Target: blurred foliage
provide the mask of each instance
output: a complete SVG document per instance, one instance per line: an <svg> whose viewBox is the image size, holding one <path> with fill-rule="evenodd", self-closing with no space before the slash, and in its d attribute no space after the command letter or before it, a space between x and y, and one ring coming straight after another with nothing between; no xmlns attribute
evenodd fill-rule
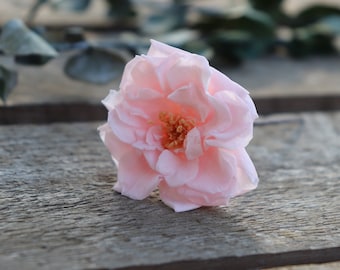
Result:
<svg viewBox="0 0 340 270"><path fill-rule="evenodd" d="M0 97L5 102L8 95L14 88L17 82L17 73L14 68L14 62L23 64L38 65L44 64L53 58L57 56L57 51L38 35L26 27L21 20L14 19L7 22L2 28L0 39L0 52L8 58L0 59ZM11 63L10 68L6 63L10 61Z"/></svg>
<svg viewBox="0 0 340 270"><path fill-rule="evenodd" d="M112 20L112 32L100 40L86 40L81 27L73 27L65 30L62 34L53 32L42 27L34 27L34 31L30 30L21 21L13 20L3 26L0 38L0 53L10 55L17 63L34 64L43 64L57 55L55 51L78 50L79 52L68 60L65 66L65 73L74 79L92 83L106 83L120 75L128 58L136 54L146 53L150 38L202 55L213 61L219 61L225 64L239 64L246 59L253 58L269 53L277 53L296 58L306 57L312 55L322 55L339 53L334 42L340 36L340 8L321 4L310 6L294 16L287 14L283 8L284 0L249 0L247 5L226 10L211 6L203 7L195 5L193 0L175 0L166 2L121 0L103 0L107 8L106 16ZM93 0L36 0L27 17L27 22L31 25L40 8L46 5L50 6L52 10L65 10L79 13L87 11L91 6ZM0 60L0 97L4 100L15 85L16 79L16 74L13 69L9 69L2 65Z"/></svg>
<svg viewBox="0 0 340 270"><path fill-rule="evenodd" d="M72 78L90 83L97 84L105 84L115 79L120 76L123 71L126 61L122 55L122 54L111 49L100 48L91 46L86 49L81 51L80 53L69 58L65 65L65 73Z"/></svg>

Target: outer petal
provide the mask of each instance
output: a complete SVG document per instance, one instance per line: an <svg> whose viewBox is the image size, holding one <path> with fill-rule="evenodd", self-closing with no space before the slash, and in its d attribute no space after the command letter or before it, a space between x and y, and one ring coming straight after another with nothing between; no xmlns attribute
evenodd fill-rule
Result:
<svg viewBox="0 0 340 270"><path fill-rule="evenodd" d="M196 178L186 183L187 186L204 194L213 194L223 192L226 197L230 197L228 193L232 189L235 182L236 166L236 161L235 157L227 152L223 152L217 149L208 149L205 153L199 160L199 171Z"/></svg>
<svg viewBox="0 0 340 270"><path fill-rule="evenodd" d="M176 53L180 55L185 56L190 55L190 53L186 51L176 48L173 47L157 41L155 40L151 40L151 45L147 54L147 56L160 57L167 57L172 54Z"/></svg>
<svg viewBox="0 0 340 270"><path fill-rule="evenodd" d="M185 157L178 154L177 155L172 152L168 150L164 150L159 157L156 167L157 171L162 175L169 186L177 186L182 185L187 182L195 178L198 172L198 160L187 160Z"/></svg>
<svg viewBox="0 0 340 270"><path fill-rule="evenodd" d="M258 184L259 181L257 173L253 163L250 158L245 149L240 149L236 151L234 151L234 155L236 156L237 160L237 177L236 175L237 180L231 193L232 197L240 195L256 188Z"/></svg>
<svg viewBox="0 0 340 270"><path fill-rule="evenodd" d="M120 86L120 91L125 95L132 97L139 94L140 89L148 89L159 90L159 92L161 88L158 79L157 72L152 64L148 60L145 56L137 56L133 59L127 63L124 70Z"/></svg>
<svg viewBox="0 0 340 270"><path fill-rule="evenodd" d="M247 103L249 109L254 119L258 117L256 110L256 109L252 100L249 96L249 92L237 83L231 80L229 77L212 67L210 67L211 71L211 78L209 86L209 92L213 95L218 92L222 91L226 91L231 92L235 94Z"/></svg>
<svg viewBox="0 0 340 270"><path fill-rule="evenodd" d="M176 63L168 71L165 75L168 81L168 84L173 91L177 89L181 88L190 84L194 86L197 92L204 93L207 89L209 81L211 75L208 61L204 57L194 54L190 54L185 57L177 57ZM176 57L176 55L173 56Z"/></svg>
<svg viewBox="0 0 340 270"><path fill-rule="evenodd" d="M118 166L118 181L114 187L114 189L124 195L137 200L141 200L147 197L157 186L160 180L160 175L150 168L143 155L143 153L137 150L132 150L124 155L120 160Z"/></svg>
<svg viewBox="0 0 340 270"><path fill-rule="evenodd" d="M133 144L137 140L136 131L134 128L128 125L122 121L121 120L118 115L116 110L114 110L109 112L108 123L113 132L119 139L125 143L129 144Z"/></svg>
<svg viewBox="0 0 340 270"><path fill-rule="evenodd" d="M254 118L247 103L235 94L225 91L220 91L214 95L211 101L215 109L215 113L205 127L204 137L205 135L205 143L208 145L222 148L233 149L245 147L249 142L253 135L253 126Z"/></svg>
<svg viewBox="0 0 340 270"><path fill-rule="evenodd" d="M212 67L210 67L211 71L211 80L209 86L209 91L212 95L220 91L230 91L236 94L241 97L242 97L249 94L249 92L241 86L232 80L227 76L221 72Z"/></svg>
<svg viewBox="0 0 340 270"><path fill-rule="evenodd" d="M118 163L122 156L123 156L128 152L132 151L132 147L128 144L126 144L119 140L113 133L111 129L108 124L101 125L103 126L98 127L98 132L99 130L100 137L108 149L112 156L112 157L116 164L118 164Z"/></svg>
<svg viewBox="0 0 340 270"><path fill-rule="evenodd" d="M107 109L108 111L112 110L123 100L121 94L118 92L114 90L110 90L109 94L102 100L102 102Z"/></svg>
<svg viewBox="0 0 340 270"><path fill-rule="evenodd" d="M178 188L174 188L169 186L163 181L159 184L159 188L160 196L162 201L176 212L180 212L192 210L201 207L201 205L193 203L183 196L178 193Z"/></svg>

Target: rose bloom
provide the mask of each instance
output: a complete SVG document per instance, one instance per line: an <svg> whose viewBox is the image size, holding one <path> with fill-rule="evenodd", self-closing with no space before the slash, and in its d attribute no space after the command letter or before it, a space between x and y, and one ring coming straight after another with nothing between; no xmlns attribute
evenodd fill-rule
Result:
<svg viewBox="0 0 340 270"><path fill-rule="evenodd" d="M256 170L245 149L253 134L253 121L258 116L254 105L246 90L212 67L204 57L175 48L153 40L147 55L137 56L126 65L122 78L119 91L112 90L102 102L108 110L108 122L98 128L102 140L109 150L118 169L117 181L113 189L135 200L143 200L158 187L161 200L177 212L185 211L204 206L226 205L231 198L256 188L258 181Z"/></svg>

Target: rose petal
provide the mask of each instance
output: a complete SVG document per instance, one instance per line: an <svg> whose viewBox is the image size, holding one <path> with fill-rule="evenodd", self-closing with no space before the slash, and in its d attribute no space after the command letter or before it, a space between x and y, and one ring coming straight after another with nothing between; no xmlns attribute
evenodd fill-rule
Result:
<svg viewBox="0 0 340 270"><path fill-rule="evenodd" d="M214 116L206 126L204 134L205 138L205 143L210 146L231 149L241 148L246 146L252 138L253 132L253 122L254 120L247 104L235 94L224 91L216 93L211 101L214 104L215 112Z"/></svg>
<svg viewBox="0 0 340 270"><path fill-rule="evenodd" d="M205 153L199 160L199 171L197 177L186 183L187 186L191 188L201 192L214 194L220 192L226 192L232 188L235 181L234 177L236 172L235 168L236 166L236 161L234 156L228 154L228 152L224 151L223 152L217 149L208 149Z"/></svg>
<svg viewBox="0 0 340 270"><path fill-rule="evenodd" d="M201 207L201 205L198 205L191 202L185 197L178 194L177 189L169 186L163 181L159 184L159 187L160 197L162 201L176 212L180 212L192 210Z"/></svg>
<svg viewBox="0 0 340 270"><path fill-rule="evenodd" d="M192 129L191 129L187 135L186 136L185 143L184 148L185 146L185 153L188 160L192 160L197 158L201 156L203 153L202 143L201 138L200 131L196 127Z"/></svg>
<svg viewBox="0 0 340 270"><path fill-rule="evenodd" d="M249 92L236 82L232 81L229 77L212 67L210 67L211 71L211 78L210 83L208 88L210 93L213 95L218 92L221 91L225 91L230 92L235 94L247 104L249 106L247 106L251 113L253 117L255 120L258 116L253 102L249 95Z"/></svg>
<svg viewBox="0 0 340 270"><path fill-rule="evenodd" d="M113 132L119 139L125 143L130 144L134 143L136 140L136 133L134 129L130 126L123 122L121 120L118 116L118 114L116 110L114 110L109 112L108 123Z"/></svg>
<svg viewBox="0 0 340 270"><path fill-rule="evenodd" d="M234 155L236 156L237 160L237 177L236 175L237 180L232 191L231 190L231 195L232 197L240 195L256 188L258 184L259 181L257 173L253 163L250 158L245 149L239 149L238 151L234 151Z"/></svg>
<svg viewBox="0 0 340 270"><path fill-rule="evenodd" d="M109 125L108 124L104 124L98 128L101 140L102 140L108 149L111 154L112 157L116 164L117 165L121 157L125 155L128 152L132 150L132 147L128 144L124 143L115 136L112 131Z"/></svg>
<svg viewBox="0 0 340 270"><path fill-rule="evenodd" d="M196 86L192 85L193 84L189 84L186 86L178 89L168 96L169 99L174 102L178 104L180 104L190 108L194 111L196 115L193 116L198 117L199 117L200 121L200 122L204 122L206 119L211 109L208 99L204 91L197 89Z"/></svg>
<svg viewBox="0 0 340 270"><path fill-rule="evenodd" d="M243 97L249 94L249 92L237 83L232 80L227 76L219 71L212 67L210 67L211 73L211 78L209 86L209 91L212 95L220 91L225 91L232 92L236 94L241 97Z"/></svg>
<svg viewBox="0 0 340 270"><path fill-rule="evenodd" d="M151 40L151 45L148 51L147 56L158 57L166 57L175 53L179 55L185 56L186 55L190 55L190 53L186 51L173 47L163 43L159 42L155 40Z"/></svg>
<svg viewBox="0 0 340 270"><path fill-rule="evenodd" d="M144 157L150 168L151 168L156 171L156 168L159 157L161 153L161 151L155 150L151 151L143 151Z"/></svg>
<svg viewBox="0 0 340 270"><path fill-rule="evenodd" d="M164 150L160 155L158 161L156 165L156 169L160 174L164 176L165 180L169 186L177 186L182 185L196 177L198 170L198 160L187 160L184 156L177 155L168 150Z"/></svg>
<svg viewBox="0 0 340 270"><path fill-rule="evenodd" d="M124 195L137 200L141 200L147 197L157 186L160 180L160 175L150 168L144 157L142 152L137 150L132 150L124 155L120 160L118 167L118 173L117 177L118 181L114 187L114 189Z"/></svg>
<svg viewBox="0 0 340 270"><path fill-rule="evenodd" d="M123 99L120 93L114 90L110 90L109 94L107 95L105 99L102 100L102 102L107 109L109 111L114 109Z"/></svg>
<svg viewBox="0 0 340 270"><path fill-rule="evenodd" d="M177 57L177 60L173 66L164 75L167 79L170 87L173 91L188 85L193 85L197 92L197 96L203 96L202 94L206 92L208 87L209 79L211 75L208 61L204 57L197 55L192 54L190 57ZM190 73L187 72L190 71Z"/></svg>
<svg viewBox="0 0 340 270"><path fill-rule="evenodd" d="M152 64L143 56L137 56L133 59L127 63L124 70L120 86L120 91L125 95L132 97L135 95L139 96L139 89L151 89L160 91L161 88L158 79L157 72Z"/></svg>

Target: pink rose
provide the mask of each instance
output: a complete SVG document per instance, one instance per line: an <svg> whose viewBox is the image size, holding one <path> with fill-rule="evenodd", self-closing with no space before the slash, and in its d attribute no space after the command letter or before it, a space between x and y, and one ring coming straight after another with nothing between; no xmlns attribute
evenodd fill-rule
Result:
<svg viewBox="0 0 340 270"><path fill-rule="evenodd" d="M161 200L177 212L190 210L203 206L226 205L230 198L256 188L258 181L256 170L245 149L252 137L254 119L258 117L255 107L246 90L212 67L204 57L169 46L153 40L147 55L137 56L126 65L120 86L120 91L111 91L103 101L108 111L108 122L99 128L101 138L109 150L118 169L118 180L114 187L116 191L133 199L142 200L158 187Z"/></svg>

